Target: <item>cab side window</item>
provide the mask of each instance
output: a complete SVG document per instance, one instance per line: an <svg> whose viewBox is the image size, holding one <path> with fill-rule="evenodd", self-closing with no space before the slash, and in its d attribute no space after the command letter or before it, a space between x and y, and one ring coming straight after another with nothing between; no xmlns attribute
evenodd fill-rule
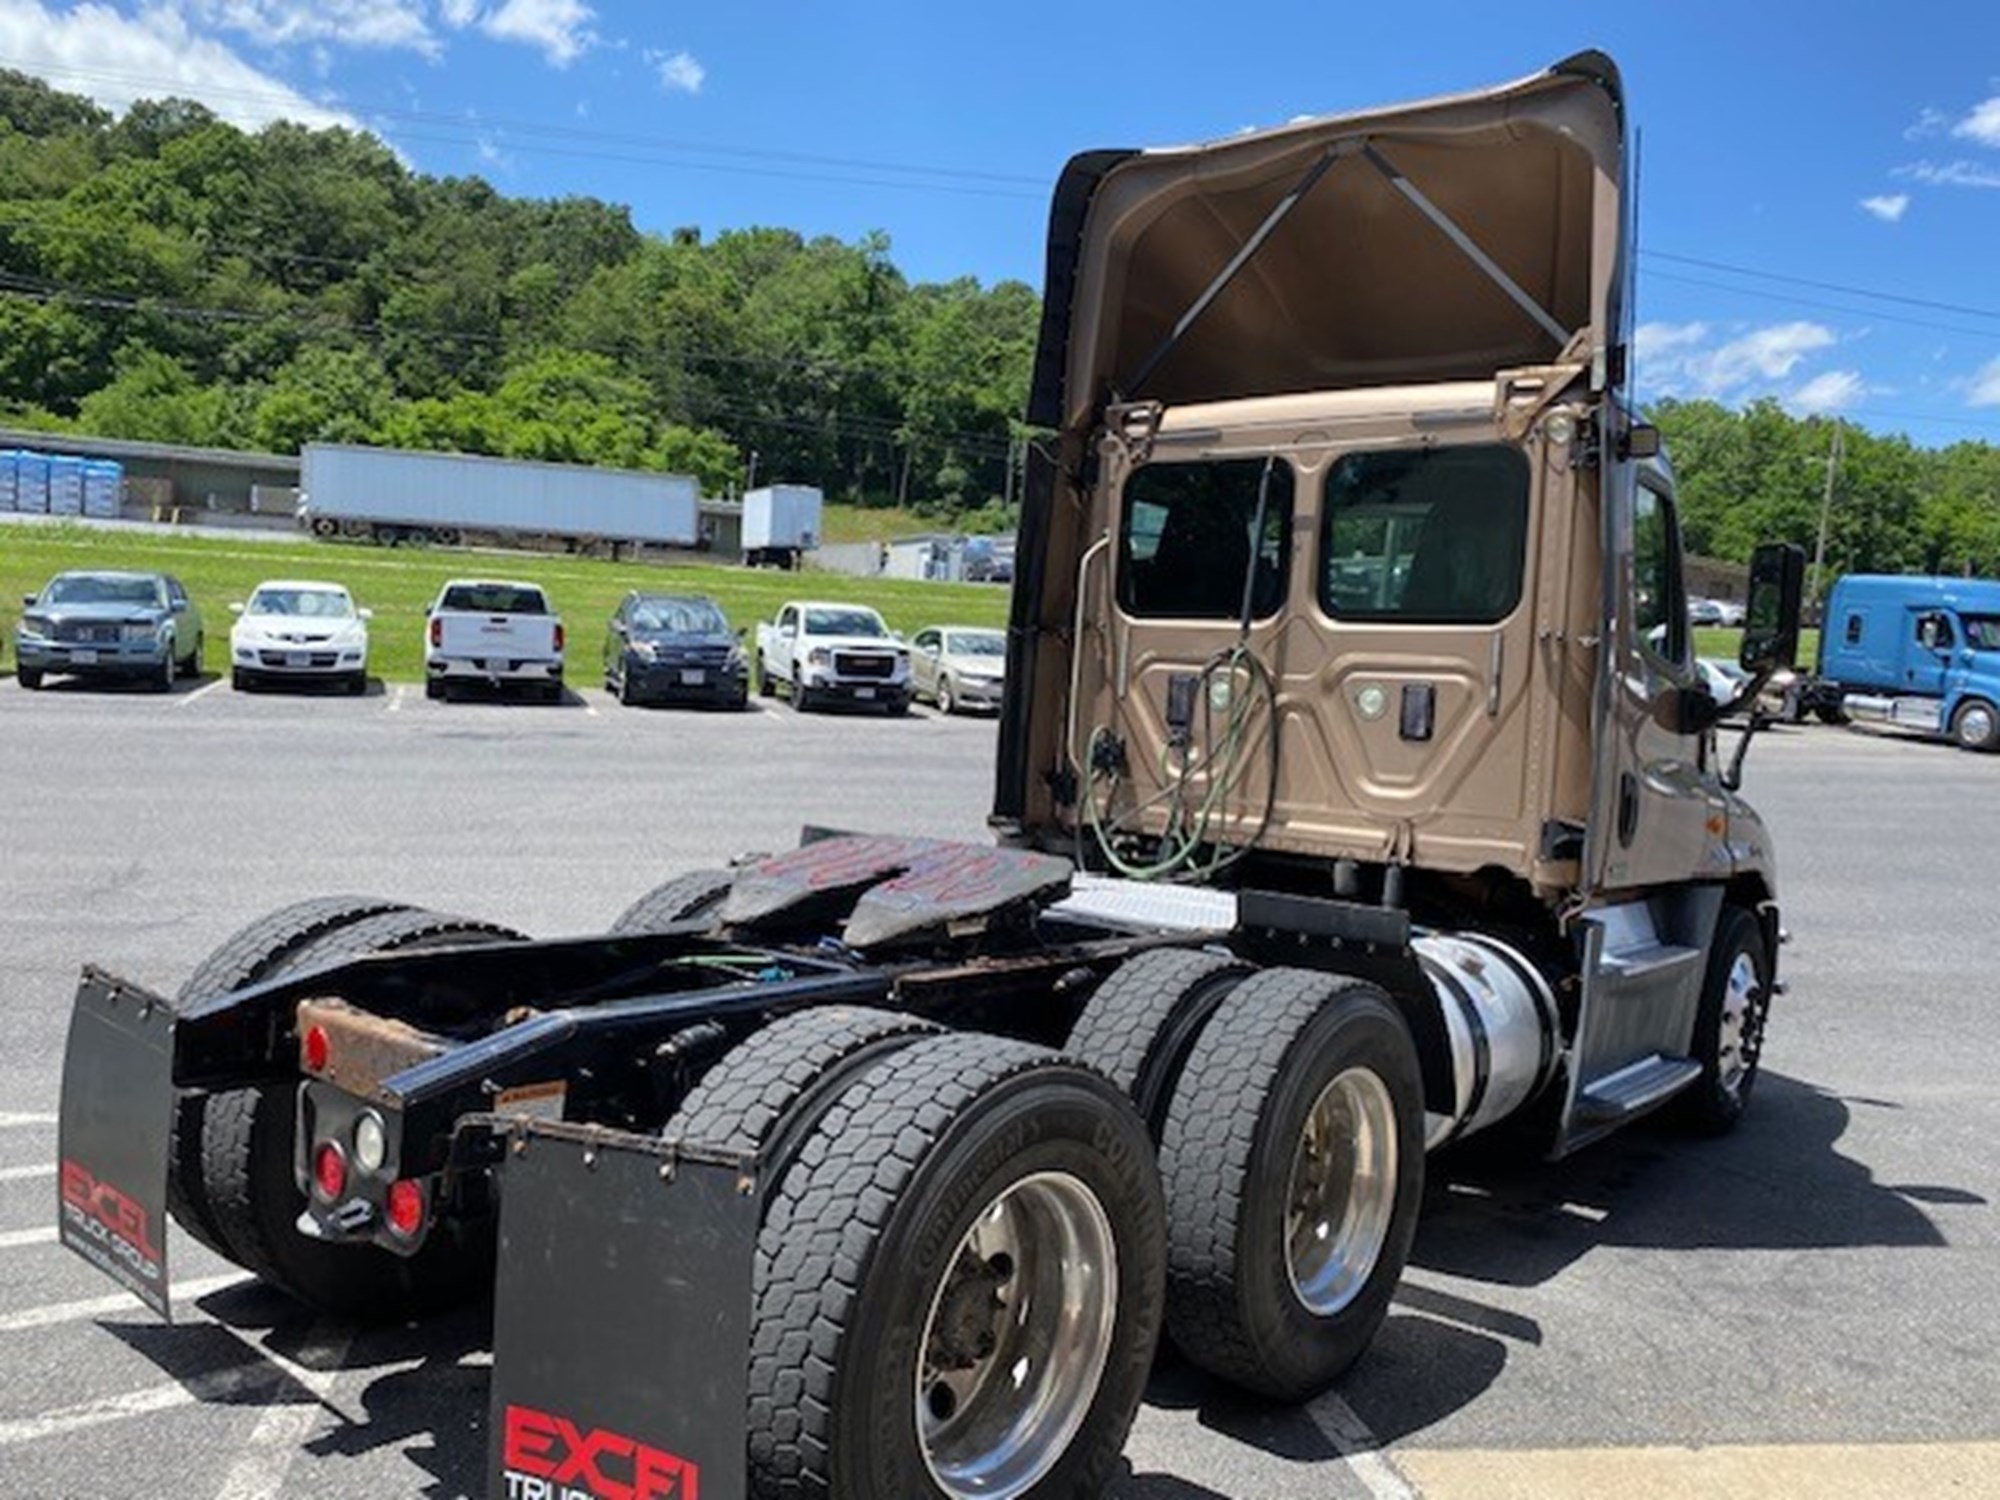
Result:
<svg viewBox="0 0 2000 1500"><path fill-rule="evenodd" d="M1635 492L1633 526L1634 629L1642 648L1651 656L1671 667L1684 669L1688 663L1689 628L1682 575L1679 532L1672 498L1642 482Z"/></svg>
<svg viewBox="0 0 2000 1500"><path fill-rule="evenodd" d="M1863 630L1863 616L1858 613L1848 615L1844 630L1844 640L1847 645L1858 645L1861 641Z"/></svg>
<svg viewBox="0 0 2000 1500"><path fill-rule="evenodd" d="M1917 639L1922 646L1935 651L1948 651L1955 645L1955 636L1949 617L1940 613L1931 613L1920 617L1917 624Z"/></svg>

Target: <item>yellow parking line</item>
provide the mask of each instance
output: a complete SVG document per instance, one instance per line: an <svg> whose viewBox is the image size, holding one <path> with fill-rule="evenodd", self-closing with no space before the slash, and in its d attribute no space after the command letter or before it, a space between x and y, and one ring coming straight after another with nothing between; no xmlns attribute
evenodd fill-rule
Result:
<svg viewBox="0 0 2000 1500"><path fill-rule="evenodd" d="M1908 1500L1912 1497L2000 1497L2000 1440L1955 1443L1750 1445L1697 1448L1644 1447L1541 1450L1395 1450L1396 1465L1427 1500L1626 1500L1797 1500L1801 1497L1836 1496L1841 1500Z"/></svg>

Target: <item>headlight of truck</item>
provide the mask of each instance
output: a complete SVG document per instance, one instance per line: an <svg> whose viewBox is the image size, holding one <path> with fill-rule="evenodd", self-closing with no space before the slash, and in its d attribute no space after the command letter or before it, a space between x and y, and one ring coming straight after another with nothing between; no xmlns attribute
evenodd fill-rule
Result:
<svg viewBox="0 0 2000 1500"><path fill-rule="evenodd" d="M829 664L831 659L831 654L827 648L813 648L808 653L807 660L810 665L819 666L825 666Z"/></svg>
<svg viewBox="0 0 2000 1500"><path fill-rule="evenodd" d="M127 642L145 642L157 638L160 628L157 622L144 622L142 623L126 623L121 628L121 639Z"/></svg>
<svg viewBox="0 0 2000 1500"><path fill-rule="evenodd" d="M659 647L650 641L636 640L629 643L629 648L634 656L641 660L650 662L656 660L659 654Z"/></svg>
<svg viewBox="0 0 2000 1500"><path fill-rule="evenodd" d="M54 631L49 621L44 618L33 616L24 616L19 624L23 635L39 638L48 638L53 636Z"/></svg>
<svg viewBox="0 0 2000 1500"><path fill-rule="evenodd" d="M732 673L747 671L747 659L742 646L733 646L730 650L724 664L725 671Z"/></svg>

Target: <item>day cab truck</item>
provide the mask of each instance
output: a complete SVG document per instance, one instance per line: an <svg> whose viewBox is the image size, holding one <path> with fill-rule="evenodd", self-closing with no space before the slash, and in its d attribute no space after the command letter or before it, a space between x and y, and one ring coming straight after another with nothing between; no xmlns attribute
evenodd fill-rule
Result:
<svg viewBox="0 0 2000 1500"><path fill-rule="evenodd" d="M453 689L480 686L496 691L514 691L558 703L563 695L566 630L541 587L532 583L484 579L456 579L444 584L427 612L425 628L425 688L428 699L445 699Z"/></svg>
<svg viewBox="0 0 2000 1500"><path fill-rule="evenodd" d="M1052 433L1032 461L1014 586L990 846L813 829L796 850L669 879L595 937L548 941L393 903L334 897L273 913L222 946L171 999L92 969L78 988L62 1098L62 1237L162 1312L170 1308L165 1217L310 1304L380 1316L495 1287L491 1493L940 1500L1101 1496L1113 1474L1164 1327L1194 1365L1261 1396L1297 1401L1339 1377L1381 1326L1415 1232L1428 1152L1482 1133L1558 1157L1659 1109L1703 1134L1729 1130L1751 1099L1777 979L1779 899L1772 839L1722 760L1691 652L1672 474L1626 396L1632 304L1625 101L1610 59L1588 52L1497 90L1285 126L1204 147L1080 155L1056 188L1030 420ZM1771 546L1752 562L1745 699L1797 643L1801 555Z"/></svg>
<svg viewBox="0 0 2000 1500"><path fill-rule="evenodd" d="M825 601L790 601L780 606L773 619L756 626L756 673L760 695L771 697L782 688L797 712L834 704L882 708L894 716L907 712L912 694L910 649L891 632L879 613L866 605Z"/></svg>
<svg viewBox="0 0 2000 1500"><path fill-rule="evenodd" d="M1827 599L1816 670L1796 688L1795 717L1809 711L1833 723L1855 718L1949 736L1962 749L2000 751L2000 581L1893 575L1845 575L1835 583Z"/></svg>

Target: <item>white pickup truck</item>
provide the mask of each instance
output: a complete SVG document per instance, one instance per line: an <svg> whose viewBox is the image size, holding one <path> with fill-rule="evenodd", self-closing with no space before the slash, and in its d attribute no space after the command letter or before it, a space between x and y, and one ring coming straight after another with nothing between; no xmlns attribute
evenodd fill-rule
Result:
<svg viewBox="0 0 2000 1500"><path fill-rule="evenodd" d="M564 627L539 586L521 582L461 579L447 582L428 611L426 630L426 697L443 699L452 685L483 684L496 689L518 687L555 703L563 694Z"/></svg>
<svg viewBox="0 0 2000 1500"><path fill-rule="evenodd" d="M797 601L785 603L772 621L758 624L757 665L760 694L771 697L782 683L800 712L832 701L882 706L891 714L905 714L911 699L910 652L872 608L848 603Z"/></svg>

